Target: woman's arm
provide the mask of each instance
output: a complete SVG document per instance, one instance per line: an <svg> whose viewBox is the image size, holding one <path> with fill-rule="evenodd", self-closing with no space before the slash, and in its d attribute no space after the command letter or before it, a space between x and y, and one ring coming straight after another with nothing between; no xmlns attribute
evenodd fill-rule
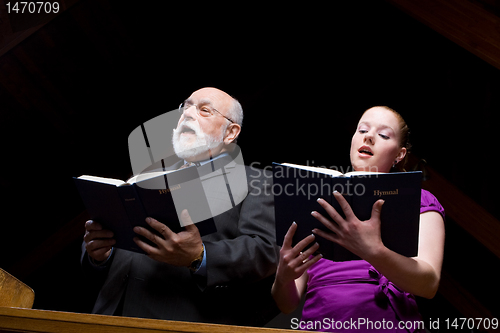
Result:
<svg viewBox="0 0 500 333"><path fill-rule="evenodd" d="M318 255L310 259L310 256L320 247L317 243L313 245L303 253L302 250L315 239L314 235L310 235L302 240L294 247L292 247L292 239L297 227L296 223L294 222L285 236L283 245L280 251L280 257L275 279L271 292L280 310L285 313L289 313L297 308L305 291L308 278L307 269L319 260L322 256Z"/></svg>
<svg viewBox="0 0 500 333"><path fill-rule="evenodd" d="M444 248L444 221L439 213L432 211L420 214L419 248L417 257L409 258L388 249L382 242L380 234L380 214L384 200L379 200L374 204L370 220L364 221L359 221L346 201L341 194L335 191L334 195L344 211L346 219L342 218L335 209L321 198L317 201L337 224L331 222L316 211L311 214L315 217L334 233L329 233L316 229L312 232L339 244L370 263L383 275L402 290L426 298L432 298L436 293L439 285Z"/></svg>
<svg viewBox="0 0 500 333"><path fill-rule="evenodd" d="M404 257L384 247L383 251L368 260L379 272L401 289L413 294L430 299L434 297L438 289L440 280L443 257L445 232L443 219L441 215L433 210L420 215L419 249L417 257L413 258Z"/></svg>
<svg viewBox="0 0 500 333"><path fill-rule="evenodd" d="M306 288L308 277L307 270L298 278L294 280L283 283L279 280L275 280L271 291L274 299L280 311L286 314L290 313L295 310L300 303L301 300Z"/></svg>

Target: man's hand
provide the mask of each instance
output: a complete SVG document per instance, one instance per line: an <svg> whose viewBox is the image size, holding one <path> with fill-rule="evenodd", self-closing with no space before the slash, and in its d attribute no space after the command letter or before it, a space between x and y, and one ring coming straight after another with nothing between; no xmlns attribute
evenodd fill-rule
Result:
<svg viewBox="0 0 500 333"><path fill-rule="evenodd" d="M85 247L88 254L93 259L97 262L101 262L107 259L110 255L112 246L116 243L116 240L112 238L113 236L113 232L109 230L103 229L102 225L96 222L90 220L85 223L86 232L84 236Z"/></svg>
<svg viewBox="0 0 500 333"><path fill-rule="evenodd" d="M186 225L185 230L175 234L172 230L162 223L152 218L148 217L146 221L151 227L160 233L162 237L159 236L142 227L135 227L134 232L146 238L156 245L155 247L148 244L136 237L134 240L139 247L151 258L155 260L177 266L189 266L194 259L199 255L202 250L202 240L197 227L192 222L187 210L183 210L181 214L181 218L184 225Z"/></svg>

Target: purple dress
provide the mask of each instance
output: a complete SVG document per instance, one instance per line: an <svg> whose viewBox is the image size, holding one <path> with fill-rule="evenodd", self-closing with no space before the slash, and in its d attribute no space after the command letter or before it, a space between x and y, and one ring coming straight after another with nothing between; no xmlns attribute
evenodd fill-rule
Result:
<svg viewBox="0 0 500 333"><path fill-rule="evenodd" d="M368 262L361 260L342 262L334 262L326 259L322 259L308 270L309 277L305 302L299 327L306 330L344 332L425 332L423 325L423 320L418 311L414 295L402 291L382 275L372 266ZM444 210L436 198L428 191L422 190L420 212L437 211L444 217Z"/></svg>

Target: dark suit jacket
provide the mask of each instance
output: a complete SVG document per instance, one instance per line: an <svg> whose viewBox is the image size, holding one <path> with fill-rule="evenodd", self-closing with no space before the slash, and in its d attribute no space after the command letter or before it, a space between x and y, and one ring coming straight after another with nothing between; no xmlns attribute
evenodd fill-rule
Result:
<svg viewBox="0 0 500 333"><path fill-rule="evenodd" d="M261 326L279 313L270 293L278 260L279 249L275 242L274 209L273 198L271 190L272 176L262 170L251 167L239 165L230 155L198 167L200 177L219 182L223 179L229 189L237 180L241 185L242 169L246 172L248 194L244 198L238 199L238 193L233 193L235 206L214 218L218 232L202 237L206 250L206 260L207 274L206 278L193 274L185 267L176 267L155 261L144 255L115 248L111 262L103 274L107 274L92 313L175 320L254 326ZM87 271L92 270L85 252L82 256L82 264ZM214 168L220 172L214 174Z"/></svg>

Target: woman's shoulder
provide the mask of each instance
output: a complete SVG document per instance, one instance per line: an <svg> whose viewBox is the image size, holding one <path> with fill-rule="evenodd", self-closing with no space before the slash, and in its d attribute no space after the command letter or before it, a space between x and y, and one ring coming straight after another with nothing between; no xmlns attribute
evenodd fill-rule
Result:
<svg viewBox="0 0 500 333"><path fill-rule="evenodd" d="M443 207L435 196L430 192L426 190L422 189L421 192L421 196L420 213L423 213L429 211L435 211L441 214L444 220L445 216L445 212Z"/></svg>

